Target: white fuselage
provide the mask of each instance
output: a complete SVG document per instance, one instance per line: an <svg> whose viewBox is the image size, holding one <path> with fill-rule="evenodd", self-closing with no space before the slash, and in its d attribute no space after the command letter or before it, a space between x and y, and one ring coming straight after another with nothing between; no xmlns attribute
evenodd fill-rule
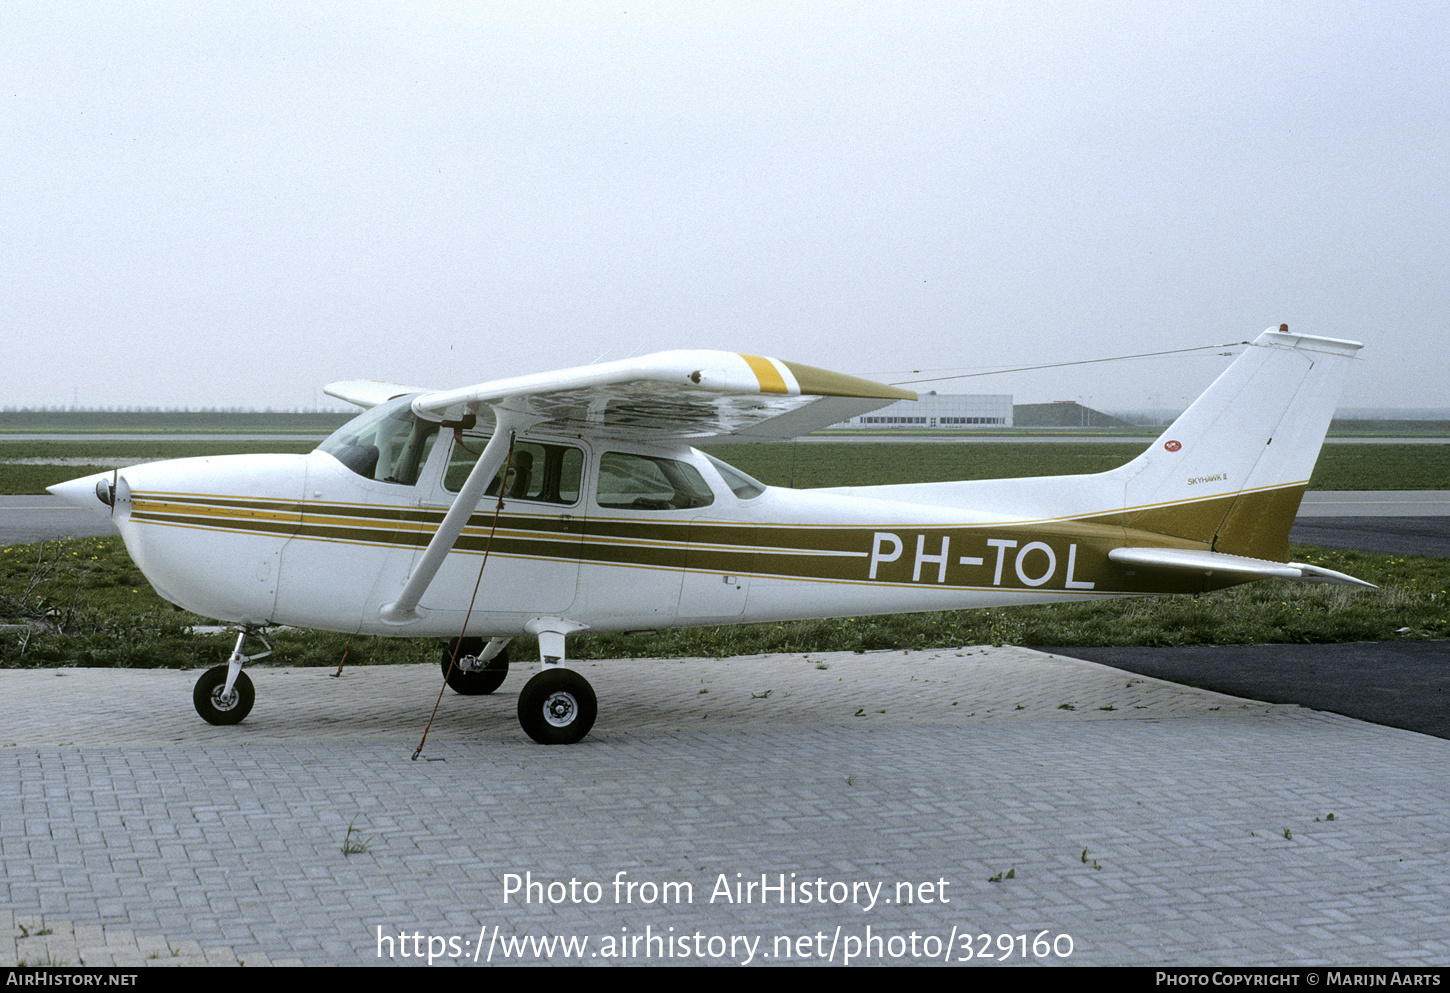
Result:
<svg viewBox="0 0 1450 993"><path fill-rule="evenodd" d="M539 616L565 617L601 631L973 607L1114 594L1084 579L1093 541L1052 521L1031 522L999 512L966 513L934 506L849 493L768 488L746 500L736 496L702 452L610 444L606 450L647 454L691 464L710 489L709 505L686 509L601 507L595 484L603 451L573 438L567 444L585 453L578 498L563 504L506 498L495 525L496 497L484 497L408 624L388 624L380 614L407 579L453 496L443 485L449 446L445 437L411 486L364 478L321 450L304 456L236 456L173 460L120 470L114 520L138 565L162 596L200 615L243 624L278 624L393 636L455 636L469 610L468 634L511 636ZM76 481L89 489L105 475ZM1012 481L1029 493L1035 481Z"/></svg>

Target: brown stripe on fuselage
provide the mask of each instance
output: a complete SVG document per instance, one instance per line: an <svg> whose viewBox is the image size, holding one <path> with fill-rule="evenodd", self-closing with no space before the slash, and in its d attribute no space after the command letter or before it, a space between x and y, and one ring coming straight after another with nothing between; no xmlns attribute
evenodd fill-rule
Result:
<svg viewBox="0 0 1450 993"><path fill-rule="evenodd" d="M1044 593L1136 593L1195 591L1233 585L1232 581L1161 569L1125 568L1107 559L1110 549L1126 546L1211 549L1273 561L1287 561L1287 530L1305 488L1301 485L1169 505L1137 508L1079 519L934 526L899 525L802 525L600 517L583 519L556 513L501 513L477 512L453 548L460 553L479 554L487 547L504 557L578 559L582 562L767 578L936 588L1026 590ZM141 523L251 533L310 540L408 548L425 548L442 518L442 509L216 498L176 494L149 494L133 501L132 518ZM901 546L894 558L873 554L896 543Z"/></svg>

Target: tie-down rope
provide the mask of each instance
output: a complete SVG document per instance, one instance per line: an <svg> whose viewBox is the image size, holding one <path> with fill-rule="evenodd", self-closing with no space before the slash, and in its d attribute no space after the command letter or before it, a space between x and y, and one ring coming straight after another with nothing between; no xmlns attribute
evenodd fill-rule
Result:
<svg viewBox="0 0 1450 993"><path fill-rule="evenodd" d="M422 751L448 681L451 675L464 639L489 554L501 511L504 506L504 495L508 478L516 433L511 431L502 480L499 489L491 527L475 585L459 636L455 641L447 670L434 707L412 759L416 761Z"/></svg>

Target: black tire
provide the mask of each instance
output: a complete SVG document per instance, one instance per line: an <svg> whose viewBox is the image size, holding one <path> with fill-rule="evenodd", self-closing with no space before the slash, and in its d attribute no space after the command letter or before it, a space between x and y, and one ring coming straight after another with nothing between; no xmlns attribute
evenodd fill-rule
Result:
<svg viewBox="0 0 1450 993"><path fill-rule="evenodd" d="M476 656L484 650L485 642L478 638L463 638L458 649L457 661L454 660L454 642L445 643L442 654L441 667L450 688L461 695L482 695L491 694L501 686L508 674L509 662L506 645L489 661L485 670L466 672L457 664L467 657Z"/></svg>
<svg viewBox="0 0 1450 993"><path fill-rule="evenodd" d="M581 740L590 732L597 715L597 701L594 691L586 679L575 671L559 668L549 668L535 675L526 683L519 696L518 713L523 730L535 741L542 744L572 744Z"/></svg>
<svg viewBox="0 0 1450 993"><path fill-rule="evenodd" d="M230 698L222 698L222 692L228 675L228 665L220 665L210 669L200 677L195 686L193 696L194 706L199 715L210 724L222 726L238 724L249 715L255 700L255 692L252 682L245 672L239 673Z"/></svg>

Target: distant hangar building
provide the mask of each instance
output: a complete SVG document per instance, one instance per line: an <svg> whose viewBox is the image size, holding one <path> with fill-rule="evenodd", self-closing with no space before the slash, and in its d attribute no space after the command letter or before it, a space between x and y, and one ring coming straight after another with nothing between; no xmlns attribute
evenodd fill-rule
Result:
<svg viewBox="0 0 1450 993"><path fill-rule="evenodd" d="M832 425L830 429L879 430L920 430L943 429L955 430L991 427L1011 427L1013 423L1013 395L976 395L938 394L933 392L920 395L918 401L900 401L872 412Z"/></svg>

